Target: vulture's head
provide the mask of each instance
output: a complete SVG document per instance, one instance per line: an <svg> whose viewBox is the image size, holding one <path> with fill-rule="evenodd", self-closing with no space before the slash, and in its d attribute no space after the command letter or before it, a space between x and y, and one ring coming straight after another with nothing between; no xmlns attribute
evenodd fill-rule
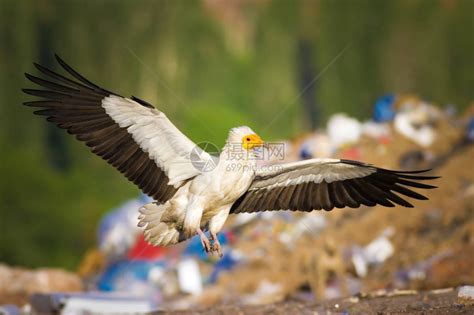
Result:
<svg viewBox="0 0 474 315"><path fill-rule="evenodd" d="M228 145L235 146L240 144L245 150L249 151L255 148L258 148L264 146L264 142L250 127L244 126L233 128L229 131L229 135L226 141Z"/></svg>

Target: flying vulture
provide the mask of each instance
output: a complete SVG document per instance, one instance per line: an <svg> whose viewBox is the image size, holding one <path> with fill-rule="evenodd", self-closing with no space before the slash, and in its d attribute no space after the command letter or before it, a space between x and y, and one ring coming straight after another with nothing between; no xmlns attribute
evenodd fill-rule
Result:
<svg viewBox="0 0 474 315"><path fill-rule="evenodd" d="M419 182L438 177L422 175L425 171L398 171L385 169L361 162L338 159L313 159L290 163L271 165L265 168L257 167L257 158L266 144L250 127L244 126L231 129L218 160L201 149L180 131L164 114L149 103L136 97L124 97L100 87L85 78L56 56L57 63L71 76L66 77L38 64L33 64L47 79L25 74L28 79L44 89L23 89L24 93L42 98L23 103L28 106L41 108L34 113L43 116L90 147L91 151L101 157L122 173L145 193L154 198L156 202L145 205L140 210L138 226L143 227L146 240L155 246L175 244L199 234L205 252L221 254L217 233L221 230L229 214L249 212L287 210L313 211L323 209L327 211L338 208L382 205L388 207L400 206L413 207L405 198L426 200L426 197L412 190L416 188L430 189L436 187ZM213 167L202 167L196 161L196 156L203 161L214 161ZM209 231L211 242L207 237L204 231Z"/></svg>

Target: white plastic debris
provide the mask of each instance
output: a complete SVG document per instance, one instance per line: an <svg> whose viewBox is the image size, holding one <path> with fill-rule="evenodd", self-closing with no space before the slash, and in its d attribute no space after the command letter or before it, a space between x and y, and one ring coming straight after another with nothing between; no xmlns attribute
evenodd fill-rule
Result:
<svg viewBox="0 0 474 315"><path fill-rule="evenodd" d="M299 150L299 154L298 159L314 158L325 158L332 155L335 149L332 145L331 140L327 134L319 132L314 132L308 136L303 142L300 146Z"/></svg>
<svg viewBox="0 0 474 315"><path fill-rule="evenodd" d="M405 109L396 115L394 122L395 129L401 134L423 147L428 147L433 143L436 138L436 133L431 123L438 118L439 114L433 107L425 103L415 106L405 107Z"/></svg>
<svg viewBox="0 0 474 315"><path fill-rule="evenodd" d="M177 269L178 273L178 278L179 286L182 292L191 294L196 295L201 293L203 289L202 283L202 279L198 264L196 260L192 259L184 259L178 263Z"/></svg>
<svg viewBox="0 0 474 315"><path fill-rule="evenodd" d="M463 299L465 299L474 300L474 286L463 286L459 288L458 293L458 298Z"/></svg>
<svg viewBox="0 0 474 315"><path fill-rule="evenodd" d="M389 239L385 236L383 236L378 238L365 247L364 252L368 262L371 264L379 264L383 262L393 254L394 250L393 246Z"/></svg>
<svg viewBox="0 0 474 315"><path fill-rule="evenodd" d="M367 275L368 269L368 264L365 258L363 251L360 247L357 246L352 249L352 262L354 266L356 273L359 277L364 277Z"/></svg>
<svg viewBox="0 0 474 315"><path fill-rule="evenodd" d="M391 227L384 230L382 234L366 246L362 248L358 246L353 247L352 259L356 272L359 277L363 277L367 275L368 270L369 266L381 264L387 259L392 256L394 252L394 248L389 238L389 237L393 235L394 231L392 227Z"/></svg>
<svg viewBox="0 0 474 315"><path fill-rule="evenodd" d="M267 280L262 280L259 285L255 292L251 294L243 296L242 300L243 304L257 305L258 304L266 304L277 301L282 293L282 285L278 283L274 283Z"/></svg>
<svg viewBox="0 0 474 315"><path fill-rule="evenodd" d="M361 135L362 130L361 123L357 119L349 117L345 114L339 113L332 116L329 120L327 126L327 132L333 146L338 147L348 144L354 143L358 141Z"/></svg>
<svg viewBox="0 0 474 315"><path fill-rule="evenodd" d="M92 293L85 293L83 294L73 294L69 296L66 295L61 301L64 306L61 310L61 314L66 315L93 314L116 314L120 313L122 314L131 313L138 314L151 312L156 309L156 305L148 299L125 296L121 296L116 294ZM53 298L45 296L45 298Z"/></svg>
<svg viewBox="0 0 474 315"><path fill-rule="evenodd" d="M362 124L362 134L375 139L386 138L390 137L391 131L388 123L379 123L369 120L371 121L367 121Z"/></svg>

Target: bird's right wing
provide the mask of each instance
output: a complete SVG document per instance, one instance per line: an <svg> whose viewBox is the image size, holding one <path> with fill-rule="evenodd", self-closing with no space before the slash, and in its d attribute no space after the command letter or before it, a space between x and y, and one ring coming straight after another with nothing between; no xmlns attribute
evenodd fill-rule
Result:
<svg viewBox="0 0 474 315"><path fill-rule="evenodd" d="M57 62L76 80L68 78L35 63L36 68L50 79L46 80L26 73L27 79L47 89L43 90L31 89L22 89L25 93L43 98L44 99L23 103L28 106L43 108L34 113L39 115L47 116L47 120L56 124L90 147L92 152L100 156L138 186L144 192L161 202L168 200L184 182L197 175L201 172L194 167L190 159L190 155L193 149L200 150L194 143L174 126L164 113L158 110L148 103L135 97L126 98L101 88L88 80L74 70L56 55ZM208 154L201 151L200 156Z"/></svg>

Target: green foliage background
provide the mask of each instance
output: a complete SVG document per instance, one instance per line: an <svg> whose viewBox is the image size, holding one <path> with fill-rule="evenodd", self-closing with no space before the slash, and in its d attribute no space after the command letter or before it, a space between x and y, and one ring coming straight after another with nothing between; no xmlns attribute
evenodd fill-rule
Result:
<svg viewBox="0 0 474 315"><path fill-rule="evenodd" d="M57 133L43 120L32 115L32 110L19 105L29 98L20 92L20 88L31 86L23 76L23 72L34 72L31 62L41 60L52 64L55 51L92 81L122 95L136 95L154 104L195 141L207 140L222 145L229 128L247 123L267 139L287 138L310 129L310 120L302 104L298 46L302 43L309 45L311 54L306 62L317 78L313 106L320 105L318 117L312 117L321 123L333 112L343 111L360 118L369 117L374 100L386 92L413 93L440 104L455 104L460 110L473 101L474 65L474 0L413 0L385 1L346 0L332 1L234 1L216 5L206 1L101 1L45 0L18 1L0 0L0 146L2 154L0 166L0 261L29 266L59 266L75 268L87 248L95 245L97 222L106 210L138 194L138 190L118 173L65 133ZM57 135L52 142L47 137Z"/></svg>

